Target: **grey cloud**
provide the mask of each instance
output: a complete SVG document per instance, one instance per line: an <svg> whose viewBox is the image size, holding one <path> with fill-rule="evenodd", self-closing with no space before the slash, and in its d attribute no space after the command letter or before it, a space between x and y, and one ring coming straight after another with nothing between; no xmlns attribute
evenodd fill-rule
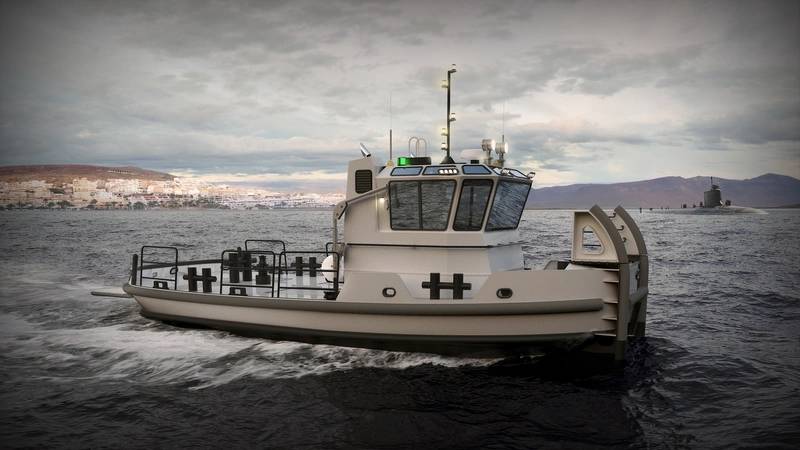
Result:
<svg viewBox="0 0 800 450"><path fill-rule="evenodd" d="M527 141L540 141L555 140L567 143L578 143L599 142L603 143L616 142L631 144L647 144L651 140L646 136L631 132L604 130L595 124L585 121L573 121L568 123L534 123L516 126L510 130L514 137Z"/></svg>
<svg viewBox="0 0 800 450"><path fill-rule="evenodd" d="M479 67L475 70L459 77L458 84L468 91L461 102L467 105L486 105L544 90L552 84L558 92L609 96L627 88L660 84L664 80L675 80L687 69L687 65L701 54L701 49L695 46L644 54L619 54L602 47L593 46L551 45L534 48L518 58L512 65L498 68L492 67ZM487 72L493 76L487 77Z"/></svg>
<svg viewBox="0 0 800 450"><path fill-rule="evenodd" d="M4 65L0 94L0 163L74 162L135 164L157 169L192 167L199 171L292 172L320 169L340 172L360 140L380 152L388 125L388 95L392 93L396 149L412 133L429 138L433 153L438 152L437 126L444 121L444 92L438 84L448 63L459 63L454 83L455 149L475 147L483 137L499 137L501 104L509 101L524 110L507 116L506 134L514 150L511 157L523 159L519 148L553 168L577 167L614 146L726 149L730 143L749 145L778 142L787 147L797 144L800 66L796 56L798 33L796 2L773 3L774 9L743 2L738 11L722 2L676 5L610 3L601 8L603 17L593 17L594 2L428 2L296 1L272 2L159 1L147 2L2 2L0 18L0 59ZM626 108L631 88L640 88L642 103L654 102L653 90L675 104L672 119L653 119L647 109L631 123L608 125L607 117L586 107L586 100ZM658 24L667 31L642 37L636 19L667 14L675 21ZM289 144L293 138L309 141L309 146ZM557 125L567 118L573 121L570 127Z"/></svg>
<svg viewBox="0 0 800 450"><path fill-rule="evenodd" d="M577 92L605 96L612 95L626 88L658 84L660 80L667 78L686 69L689 64L701 54L702 50L697 45L663 52L636 55L618 54L600 48L577 49L573 52L565 51L554 56L554 61L561 61L566 66L557 74L564 80L555 87L560 92Z"/></svg>
<svg viewBox="0 0 800 450"><path fill-rule="evenodd" d="M770 142L791 141L796 142L800 141L800 103L783 103L769 106L761 105L742 112L731 113L709 118L700 118L686 125L685 129L687 133L700 139L703 143L710 144L720 143L727 140L748 144L764 144ZM800 151L800 144L796 147Z"/></svg>
<svg viewBox="0 0 800 450"><path fill-rule="evenodd" d="M568 164L548 162L544 162L537 168L541 170L560 171L562 172L571 170L574 166L572 164Z"/></svg>

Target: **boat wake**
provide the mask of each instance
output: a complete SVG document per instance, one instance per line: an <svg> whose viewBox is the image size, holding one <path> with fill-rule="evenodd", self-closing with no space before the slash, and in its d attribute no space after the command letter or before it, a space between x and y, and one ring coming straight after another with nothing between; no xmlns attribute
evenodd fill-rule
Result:
<svg viewBox="0 0 800 450"><path fill-rule="evenodd" d="M141 319L131 322L85 328L54 328L30 322L14 314L1 314L0 319L0 340L5 350L3 357L16 365L33 365L36 361L47 360L46 368L35 375L40 379L55 382L85 379L94 381L123 380L133 383L181 384L192 390L219 386L244 378L263 379L294 378L362 368L403 369L425 365L449 367L488 366L499 360L447 357L427 354L394 352L246 338L219 331L178 328Z"/></svg>

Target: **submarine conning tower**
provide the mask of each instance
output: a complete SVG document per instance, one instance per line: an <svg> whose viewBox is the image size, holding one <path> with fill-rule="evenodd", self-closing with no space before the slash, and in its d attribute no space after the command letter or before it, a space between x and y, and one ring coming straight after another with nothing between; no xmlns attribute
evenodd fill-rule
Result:
<svg viewBox="0 0 800 450"><path fill-rule="evenodd" d="M704 201L703 206L709 208L720 206L722 206L721 193L719 186L713 183L713 177L711 177L711 189L704 192Z"/></svg>

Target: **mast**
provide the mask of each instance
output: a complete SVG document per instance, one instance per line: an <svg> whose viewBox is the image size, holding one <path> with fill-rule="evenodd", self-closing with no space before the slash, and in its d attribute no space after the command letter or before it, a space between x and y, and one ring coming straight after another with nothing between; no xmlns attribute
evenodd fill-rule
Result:
<svg viewBox="0 0 800 450"><path fill-rule="evenodd" d="M451 122L455 121L454 113L451 115L451 75L456 72L455 65L453 64L451 69L447 73L446 90L447 88L447 117L446 140L446 147L445 145L446 155L441 164L450 164L455 163L450 154L450 142Z"/></svg>
<svg viewBox="0 0 800 450"><path fill-rule="evenodd" d="M393 158L392 153L393 149L392 128L392 95L390 91L389 102L389 116L390 120L389 137L389 165L393 165Z"/></svg>

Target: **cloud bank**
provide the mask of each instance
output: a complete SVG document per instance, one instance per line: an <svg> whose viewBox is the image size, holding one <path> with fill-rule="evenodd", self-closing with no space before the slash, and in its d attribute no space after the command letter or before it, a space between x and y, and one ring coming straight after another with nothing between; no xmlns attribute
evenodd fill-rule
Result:
<svg viewBox="0 0 800 450"><path fill-rule="evenodd" d="M79 163L133 165L279 189L341 190L342 172L362 141L378 156L386 157L391 94L395 149L402 151L409 136L425 136L438 160L438 131L444 123L444 92L438 85L448 65L456 63L453 106L458 118L453 129L454 150L479 147L481 138L505 136L511 143L510 163L537 171L539 184L624 181L664 175L712 174L732 178L750 177L769 171L800 177L800 4L792 1L624 2L420 2L300 1L38 2L2 2L0 14L0 57L3 67L0 97L0 164Z"/></svg>

